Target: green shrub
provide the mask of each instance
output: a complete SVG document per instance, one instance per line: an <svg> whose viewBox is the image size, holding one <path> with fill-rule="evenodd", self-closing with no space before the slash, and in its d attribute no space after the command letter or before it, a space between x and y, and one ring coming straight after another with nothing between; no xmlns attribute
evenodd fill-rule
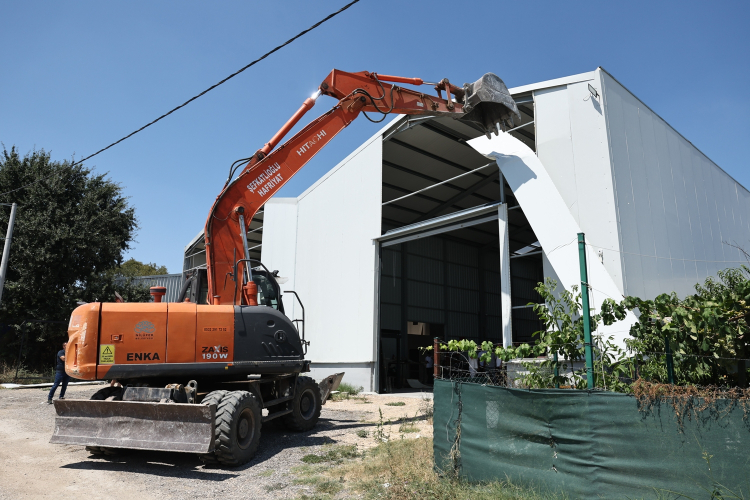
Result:
<svg viewBox="0 0 750 500"><path fill-rule="evenodd" d="M341 392L341 393L345 393L352 396L356 395L363 391L364 388L362 386L356 387L352 385L345 382L341 382L337 390Z"/></svg>

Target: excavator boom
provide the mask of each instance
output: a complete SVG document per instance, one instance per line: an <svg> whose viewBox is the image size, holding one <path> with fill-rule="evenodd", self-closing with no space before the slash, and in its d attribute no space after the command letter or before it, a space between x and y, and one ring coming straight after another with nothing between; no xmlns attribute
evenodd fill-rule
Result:
<svg viewBox="0 0 750 500"><path fill-rule="evenodd" d="M334 70L320 84L318 92L304 102L302 106L274 137L255 154L234 181L228 184L215 201L208 215L204 233L208 273L208 301L212 304L254 304L253 285L247 274L249 256L244 233L253 217L268 200L341 131L362 113L373 113L380 122L390 113L464 118L464 102L469 103L471 119L487 132L499 132L505 123L512 123L512 115L520 116L514 102L501 79L490 72L473 84L467 84L462 88L454 86L446 78L433 85L437 96L398 86L387 82L427 85L422 79L392 76L366 72L352 73ZM319 95L326 95L339 100L333 108L314 120L278 148L273 149L314 104ZM243 280L235 269L238 261L243 260L246 276Z"/></svg>

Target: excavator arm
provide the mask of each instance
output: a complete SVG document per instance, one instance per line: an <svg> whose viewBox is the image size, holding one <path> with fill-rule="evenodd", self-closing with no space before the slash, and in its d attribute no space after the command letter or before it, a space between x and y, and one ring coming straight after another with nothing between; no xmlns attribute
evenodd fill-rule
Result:
<svg viewBox="0 0 750 500"><path fill-rule="evenodd" d="M154 303L83 304L71 314L65 371L79 379L118 379L124 387L103 387L89 400L55 401L56 419L51 443L83 445L93 453L110 453L112 448L124 448L201 453L202 460L237 466L251 459L257 448L262 422L281 417L292 430L309 430L318 422L322 394L313 380L298 374L310 370L310 362L305 359L304 341L290 319L274 308L232 307L257 304L257 290L249 263L246 233L249 222L261 207L325 145L362 113L372 113L381 120L390 112L471 119L485 130L498 132L517 110L503 82L489 73L473 84L458 88L444 80L434 85L437 96L425 94L395 84L427 84L421 80L372 74L334 71L271 140L255 153L234 181L229 181L213 204L205 226L209 305L189 303L161 303L164 287L153 287ZM323 93L338 100L337 104L278 147L276 147ZM198 382L206 393L199 401ZM329 378L328 389L341 378ZM250 379L248 375L272 375Z"/></svg>
<svg viewBox="0 0 750 500"><path fill-rule="evenodd" d="M214 203L207 218L204 234L207 260L208 298L210 304L238 304L255 305L257 293L251 278L246 233L250 221L266 202L343 129L364 112L378 115L370 121L381 121L390 113L435 116L452 116L471 120L483 127L486 133L497 132L512 121L512 115L520 115L502 80L489 72L473 84L466 84L462 89L453 85L446 79L434 84L430 84L418 78L403 78L367 72L351 73L333 70L320 85L318 90L263 147L254 154L237 178L227 184ZM339 100L333 108L314 120L278 148L275 147L314 104L319 95L328 95ZM403 83L413 85L434 85L438 97L392 84Z"/></svg>

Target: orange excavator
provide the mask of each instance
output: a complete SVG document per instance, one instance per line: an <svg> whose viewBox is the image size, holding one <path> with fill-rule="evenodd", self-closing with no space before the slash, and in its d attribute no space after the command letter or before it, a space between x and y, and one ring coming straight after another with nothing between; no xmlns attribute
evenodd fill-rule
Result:
<svg viewBox="0 0 750 500"><path fill-rule="evenodd" d="M153 303L86 303L73 311L69 324L65 371L75 379L112 381L87 400L55 400L56 420L51 443L83 445L93 454L111 454L122 448L198 453L204 462L235 466L249 461L258 449L262 423L279 417L291 430L306 431L315 427L327 394L339 384L343 374L335 374L318 384L301 373L310 371L310 361L305 359L308 343L304 336L304 318L292 321L285 315L277 275L249 256L246 231L255 213L319 151L360 114L379 122L392 113L433 116L449 116L475 123L488 135L511 125L519 112L503 81L490 72L472 84L457 87L445 79L437 83L367 72L349 73L334 69L282 128L252 156L234 181L232 173L212 206L205 224L206 269L197 269L187 277L177 302L163 303L164 288L152 287ZM334 107L307 125L283 144L276 147L323 94L338 100ZM401 86L433 85L437 96ZM380 114L378 121L366 113Z"/></svg>

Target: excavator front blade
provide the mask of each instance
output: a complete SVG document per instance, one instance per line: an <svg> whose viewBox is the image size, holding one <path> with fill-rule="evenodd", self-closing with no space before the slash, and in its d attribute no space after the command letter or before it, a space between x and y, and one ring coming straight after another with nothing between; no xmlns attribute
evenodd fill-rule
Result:
<svg viewBox="0 0 750 500"><path fill-rule="evenodd" d="M216 405L208 405L123 401L67 400L56 400L54 404L56 412L55 427L50 443L119 448L197 453L208 453L214 449L214 422L216 409Z"/></svg>

